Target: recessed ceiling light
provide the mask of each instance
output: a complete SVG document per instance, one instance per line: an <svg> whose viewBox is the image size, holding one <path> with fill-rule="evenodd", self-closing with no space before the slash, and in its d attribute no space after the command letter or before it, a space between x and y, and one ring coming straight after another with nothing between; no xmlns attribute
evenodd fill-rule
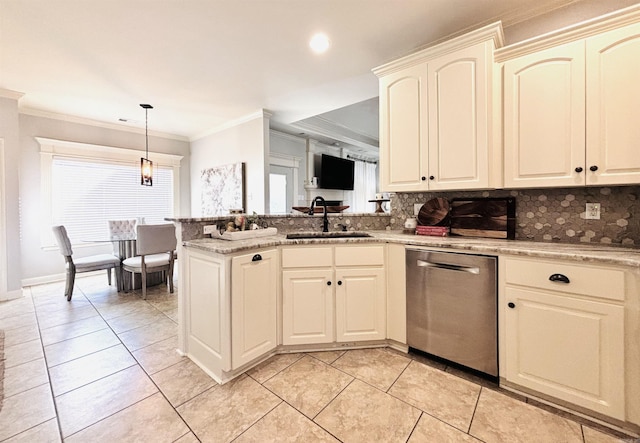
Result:
<svg viewBox="0 0 640 443"><path fill-rule="evenodd" d="M309 45L312 50L317 54L321 54L327 51L330 45L330 41L327 35L323 33L316 33L311 39Z"/></svg>

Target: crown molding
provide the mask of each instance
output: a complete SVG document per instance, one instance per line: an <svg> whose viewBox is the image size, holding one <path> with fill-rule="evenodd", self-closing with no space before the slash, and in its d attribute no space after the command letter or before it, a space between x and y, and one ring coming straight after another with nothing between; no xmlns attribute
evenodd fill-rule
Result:
<svg viewBox="0 0 640 443"><path fill-rule="evenodd" d="M568 0L562 3L556 3L551 6L542 2L532 9L528 8L513 9L506 14L500 17L500 21L502 22L504 28L518 24L526 21L558 10L567 7L572 4L580 2L582 0ZM498 18L495 19L497 22Z"/></svg>
<svg viewBox="0 0 640 443"><path fill-rule="evenodd" d="M488 42L489 41L493 43L494 48L501 48L504 44L504 36L501 22L499 21L475 30L439 43L375 68L371 71L378 77L424 62L476 44Z"/></svg>
<svg viewBox="0 0 640 443"><path fill-rule="evenodd" d="M62 114L31 108L19 108L19 113L25 115L62 121L89 126L139 134L145 134L145 129L94 120L87 118ZM150 130L149 133L150 136L174 140L188 142L188 138L173 134Z"/></svg>
<svg viewBox="0 0 640 443"><path fill-rule="evenodd" d="M495 62L503 62L510 59L567 43L582 39L627 25L640 22L640 2L638 4L569 26L504 47L495 51L494 56Z"/></svg>
<svg viewBox="0 0 640 443"><path fill-rule="evenodd" d="M1 88L0 89L0 97L2 98L6 98L16 100L18 100L24 96L24 93L7 89Z"/></svg>
<svg viewBox="0 0 640 443"><path fill-rule="evenodd" d="M263 118L270 119L274 114L264 109L260 110L252 113L241 117L236 119L230 120L220 125L214 127L190 138L189 141L193 142L206 137L223 131L259 118Z"/></svg>

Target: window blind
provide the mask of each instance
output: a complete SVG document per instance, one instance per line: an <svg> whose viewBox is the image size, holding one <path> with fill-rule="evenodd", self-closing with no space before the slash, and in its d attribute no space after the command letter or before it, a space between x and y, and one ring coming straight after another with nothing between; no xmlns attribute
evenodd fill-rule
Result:
<svg viewBox="0 0 640 443"><path fill-rule="evenodd" d="M153 186L141 186L139 164L130 164L62 157L54 157L52 164L52 212L54 224L61 224L65 226L72 244L90 240L108 238L107 220L143 218L147 224L165 223L164 218L173 216L173 169L154 165L153 178Z"/></svg>

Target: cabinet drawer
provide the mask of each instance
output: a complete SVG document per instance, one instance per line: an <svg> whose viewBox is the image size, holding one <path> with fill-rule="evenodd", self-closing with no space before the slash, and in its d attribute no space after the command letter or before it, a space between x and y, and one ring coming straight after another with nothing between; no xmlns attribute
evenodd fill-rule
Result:
<svg viewBox="0 0 640 443"><path fill-rule="evenodd" d="M282 268L288 268L322 267L329 267L333 265L332 246L328 246L326 247L301 247L287 248L282 250Z"/></svg>
<svg viewBox="0 0 640 443"><path fill-rule="evenodd" d="M376 245L374 246L336 246L335 251L335 266L365 266L384 265L384 247L380 245Z"/></svg>
<svg viewBox="0 0 640 443"><path fill-rule="evenodd" d="M624 272L619 270L583 265L568 264L560 261L543 261L507 258L505 270L505 280L507 284L519 285L555 291L565 292L623 301L625 296ZM550 278L555 275L559 276L556 281ZM568 278L568 283L560 280L564 280L562 276Z"/></svg>

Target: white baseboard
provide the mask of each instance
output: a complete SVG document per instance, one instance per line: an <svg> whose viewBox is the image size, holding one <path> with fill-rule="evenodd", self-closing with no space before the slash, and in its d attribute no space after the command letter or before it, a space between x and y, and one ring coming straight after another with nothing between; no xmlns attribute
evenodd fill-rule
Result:
<svg viewBox="0 0 640 443"><path fill-rule="evenodd" d="M25 287L34 286L44 284L52 283L60 281L64 281L66 278L66 273L62 273L60 274L56 274L38 277L28 278L21 281L22 286Z"/></svg>
<svg viewBox="0 0 640 443"><path fill-rule="evenodd" d="M35 286L37 285L53 283L66 280L66 273L59 273L61 274L56 274L38 277L23 279L21 283L23 287ZM97 275L106 271L104 270L99 270L83 273L76 273L76 280L84 276L88 276Z"/></svg>
<svg viewBox="0 0 640 443"><path fill-rule="evenodd" d="M0 301L6 301L21 298L23 295L23 290L21 289L11 291L3 292L0 293Z"/></svg>

